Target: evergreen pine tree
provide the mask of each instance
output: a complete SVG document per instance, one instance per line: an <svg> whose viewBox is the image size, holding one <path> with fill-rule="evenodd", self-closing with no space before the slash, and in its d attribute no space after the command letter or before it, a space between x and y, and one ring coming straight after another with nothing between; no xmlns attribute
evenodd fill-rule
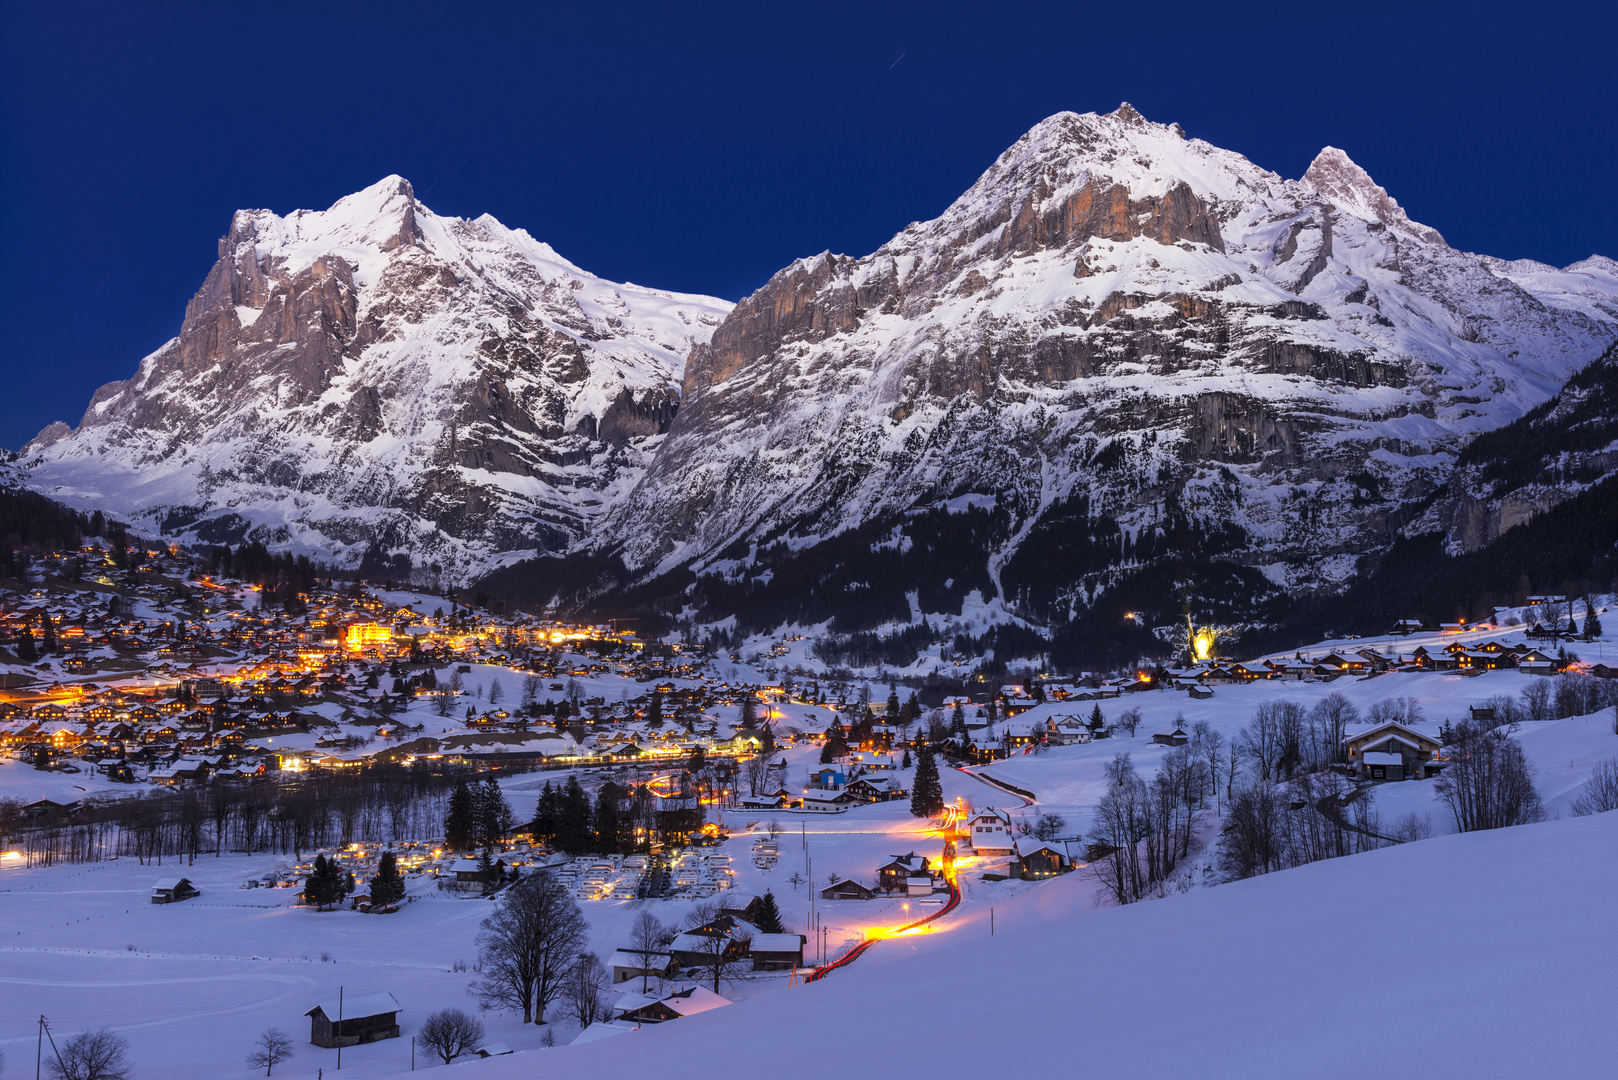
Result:
<svg viewBox="0 0 1618 1080"><path fill-rule="evenodd" d="M23 626L17 645L17 654L20 661L24 663L33 663L40 659L32 632L29 628Z"/></svg>
<svg viewBox="0 0 1618 1080"><path fill-rule="evenodd" d="M740 729L751 731L757 729L757 721L754 700L750 692L744 698L741 709L740 720Z"/></svg>
<svg viewBox="0 0 1618 1080"><path fill-rule="evenodd" d="M353 889L352 877L333 860L329 861L322 855L317 854L311 874L306 881L304 893L305 901L319 908L325 908L338 903Z"/></svg>
<svg viewBox="0 0 1618 1080"><path fill-rule="evenodd" d="M452 850L466 850L476 844L478 827L477 800L464 780L459 780L452 792L444 825L446 846Z"/></svg>
<svg viewBox="0 0 1618 1080"><path fill-rule="evenodd" d="M762 898L757 916L754 921L760 932L770 934L780 934L784 931L778 906L772 892L767 890Z"/></svg>
<svg viewBox="0 0 1618 1080"><path fill-rule="evenodd" d="M592 846L592 835L590 825L591 810L589 798L575 776L570 776L560 795L557 818L556 846L574 855L586 854Z"/></svg>
<svg viewBox="0 0 1618 1080"><path fill-rule="evenodd" d="M1094 704L1087 722L1087 726L1093 735L1097 735L1102 731L1105 726L1105 720L1099 704Z"/></svg>
<svg viewBox="0 0 1618 1080"><path fill-rule="evenodd" d="M887 701L886 715L891 718L897 718L900 707L900 702L895 683L890 682L890 689Z"/></svg>
<svg viewBox="0 0 1618 1080"><path fill-rule="evenodd" d="M547 842L554 839L557 830L558 798L559 793L547 779L539 796L536 814L531 826L531 830L536 840Z"/></svg>
<svg viewBox="0 0 1618 1080"><path fill-rule="evenodd" d="M514 826L514 816L495 778L491 775L485 779L477 798L478 820L478 839L485 845L497 843L509 834Z"/></svg>
<svg viewBox="0 0 1618 1080"><path fill-rule="evenodd" d="M920 752L914 780L911 807L912 816L922 818L931 818L941 813L945 805L935 759L931 747L923 747Z"/></svg>
<svg viewBox="0 0 1618 1080"><path fill-rule="evenodd" d="M950 730L953 732L964 733L966 730L966 724L963 706L958 700L952 711Z"/></svg>
<svg viewBox="0 0 1618 1080"><path fill-rule="evenodd" d="M1566 632L1567 636L1577 636L1580 632L1576 621L1571 614L1567 625Z"/></svg>
<svg viewBox="0 0 1618 1080"><path fill-rule="evenodd" d="M377 871L370 884L370 894L373 908L392 908L404 898L406 891L405 882L397 867L396 856L391 852L385 852L380 858Z"/></svg>
<svg viewBox="0 0 1618 1080"><path fill-rule="evenodd" d="M646 715L647 722L650 727L657 728L663 725L663 705L662 694L654 690L651 696Z"/></svg>
<svg viewBox="0 0 1618 1080"><path fill-rule="evenodd" d="M1602 635L1602 627L1594 605L1588 605L1584 631L1586 638L1594 639Z"/></svg>
<svg viewBox="0 0 1618 1080"><path fill-rule="evenodd" d="M828 732L820 757L820 763L829 764L849 754L849 747L846 735L840 721L834 721Z"/></svg>
<svg viewBox="0 0 1618 1080"><path fill-rule="evenodd" d="M594 815L594 829L596 840L596 849L603 854L618 854L621 850L621 830L618 806L620 790L616 785L609 782L598 791Z"/></svg>
<svg viewBox="0 0 1618 1080"><path fill-rule="evenodd" d="M49 615L42 616L43 629L41 646L43 653L49 655L57 652L58 646L53 624Z"/></svg>
<svg viewBox="0 0 1618 1080"><path fill-rule="evenodd" d="M911 754L907 748L904 752L901 764L901 768L906 769L910 768L912 764Z"/></svg>

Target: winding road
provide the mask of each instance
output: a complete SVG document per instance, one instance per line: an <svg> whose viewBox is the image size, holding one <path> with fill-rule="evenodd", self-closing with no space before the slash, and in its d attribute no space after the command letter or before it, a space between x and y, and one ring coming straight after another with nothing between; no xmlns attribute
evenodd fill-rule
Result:
<svg viewBox="0 0 1618 1080"><path fill-rule="evenodd" d="M866 937L838 959L818 967L803 980L806 984L820 979L831 972L850 965L875 944L885 939L905 935L954 911L960 905L962 894L956 881L952 855L953 847L952 841L960 815L956 807L946 807L946 814L941 828L944 834L944 854L941 860L941 866L949 892L949 899L940 909L908 924L877 931Z"/></svg>

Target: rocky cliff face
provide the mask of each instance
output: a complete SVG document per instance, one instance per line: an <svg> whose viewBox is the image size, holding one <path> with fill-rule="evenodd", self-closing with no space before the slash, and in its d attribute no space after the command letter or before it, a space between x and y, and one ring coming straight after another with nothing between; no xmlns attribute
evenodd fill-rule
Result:
<svg viewBox="0 0 1618 1080"><path fill-rule="evenodd" d="M238 211L219 247L219 260L189 304L178 336L143 361L133 378L98 389L76 431L54 423L24 449L19 462L32 486L66 501L129 515L170 535L221 543L251 538L351 562L373 540L452 567L486 566L505 551L561 549L582 536L606 504L636 479L678 411L678 377L686 354L721 322L729 303L606 282L578 269L540 242L487 216L472 221L437 217L416 199L407 181L393 176L320 212Z"/></svg>
<svg viewBox="0 0 1618 1080"><path fill-rule="evenodd" d="M1331 587L1351 574L1357 556L1385 544L1410 515L1399 508L1438 489L1469 438L1524 414L1618 336L1618 264L1597 257L1564 269L1455 252L1435 230L1416 223L1342 151L1326 148L1300 181L1287 181L1241 157L1144 119L1126 105L1110 116L1058 114L1026 133L936 220L913 224L865 258L825 254L797 261L737 306L685 366L681 409L644 478L611 512L597 549L615 551L643 575L683 565L737 572L738 541L785 540L798 552L853 528L986 495L1010 518L990 565L998 575L1028 537L1083 506L1086 521L1120 533L1117 558L1065 577L1025 610L1065 618L1096 598L1153 536L1218 535L1223 555L1288 586Z"/></svg>

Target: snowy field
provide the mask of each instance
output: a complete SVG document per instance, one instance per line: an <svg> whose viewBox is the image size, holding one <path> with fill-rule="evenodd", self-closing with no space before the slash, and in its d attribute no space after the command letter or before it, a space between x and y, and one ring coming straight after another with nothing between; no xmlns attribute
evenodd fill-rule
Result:
<svg viewBox="0 0 1618 1080"><path fill-rule="evenodd" d="M591 1043L469 1065L466 1075L493 1080L655 1075L662 1080L708 1080L717 1075L819 1080L839 1061L860 1069L909 1060L920 1070L951 1077L1042 1076L1265 1078L1356 1078L1383 1072L1430 1077L1610 1077L1618 1039L1611 1015L1618 940L1611 930L1611 899L1618 887L1618 812L1490 832L1451 836L1324 862L1166 900L1094 910L1085 880L1075 875L1049 883L1009 907L990 938L982 919L950 919L919 955L871 965L863 960L823 981L745 1004ZM792 1052L807 1037L819 1052Z"/></svg>
<svg viewBox="0 0 1618 1080"><path fill-rule="evenodd" d="M486 1077L615 1075L648 1069L670 1076L823 1074L826 1057L785 1053L790 1031L827 1033L840 1062L881 1063L907 1047L958 1076L1019 1067L1080 1068L1099 1076L1350 1076L1391 1063L1439 1076L1599 1076L1618 1039L1604 1013L1617 948L1603 906L1618 882L1618 815L1571 820L1568 808L1594 766L1618 754L1611 712L1520 726L1518 732L1550 821L1500 832L1458 836L1431 780L1378 785L1375 805L1384 822L1426 816L1437 838L1209 889L1206 871L1186 875L1187 894L1113 909L1083 872L1046 882L984 881L975 866L960 875L963 905L924 933L880 942L852 965L809 987L789 987L786 974L760 973L723 986L736 1007L569 1049L578 1029L552 1008L555 1049L541 1049L547 1031L507 1013L484 1013L488 1040L545 1054L455 1065ZM47 1015L58 1037L105 1024L129 1038L138 1076L249 1077L243 1058L259 1033L273 1025L293 1035L297 1055L275 1075L310 1078L335 1069L336 1053L308 1045L307 1009L338 994L395 993L404 1037L344 1050L344 1073L395 1077L410 1069L410 1037L432 1010L476 1007L467 991L488 900L451 898L426 878L410 877L412 902L391 916L295 907L293 891L237 888L291 860L230 854L155 867L131 859L34 869L0 856L0 1051L13 1075L32 1059L37 1015ZM1261 703L1288 699L1305 707L1342 692L1363 716L1380 700L1414 698L1428 734L1493 696L1522 694L1537 678L1501 670L1473 677L1435 672L1221 687L1201 702L1175 691L1146 691L1099 703L1108 723L1133 706L1144 715L1136 734L1016 756L972 770L940 769L945 799L1026 819L1053 812L1066 818L1063 836L1089 835L1109 760L1125 751L1148 777L1167 751L1151 734L1202 720L1232 742ZM828 956L937 908L917 898L830 902L810 898L837 876L870 882L879 864L912 851L936 859L944 842L931 823L910 817L907 799L830 814L724 811L737 897L773 891L789 931L823 927ZM630 924L642 909L684 926L696 903L688 900L582 902L598 955L628 945ZM1 760L0 794L28 800L145 791L82 774L43 773ZM520 672L473 664L462 703L483 709L496 679L508 703L521 695ZM531 819L541 785L567 778L565 771L503 775L500 783L519 822ZM607 673L578 679L583 695L615 702L644 693L646 685ZM835 714L825 707L771 705L777 729L823 730ZM147 902L154 881L183 872L204 891L197 899L165 907ZM813 745L785 749L787 787L801 788L820 753ZM1050 702L1014 719L1018 729L1049 717L1088 716L1092 702ZM399 718L433 735L462 729L420 702ZM768 869L753 864L753 845L776 823L780 859ZM976 771L1034 791L1034 806L980 781ZM1611 639L1574 646L1588 662L1618 656ZM733 664L720 677L763 682L768 671ZM1434 636L1394 639L1399 652L1456 640ZM1377 645L1381 640L1320 643L1306 654ZM722 736L736 720L736 707L711 710ZM277 747L312 746L317 734L277 736ZM1520 641L1520 630L1467 636ZM600 768L582 774L588 787L613 773ZM1208 846L1188 865L1206 867Z"/></svg>

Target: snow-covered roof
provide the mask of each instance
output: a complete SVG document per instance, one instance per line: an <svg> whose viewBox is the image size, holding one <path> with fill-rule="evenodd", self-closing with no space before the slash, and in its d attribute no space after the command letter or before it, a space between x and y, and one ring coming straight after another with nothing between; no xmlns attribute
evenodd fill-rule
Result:
<svg viewBox="0 0 1618 1080"><path fill-rule="evenodd" d="M669 953L660 951L648 954L644 957L638 951L616 950L607 959L607 966L639 970L644 966L649 967L665 966L671 958Z"/></svg>
<svg viewBox="0 0 1618 1080"><path fill-rule="evenodd" d="M703 987L697 986L688 991L662 999L665 1005L683 1017L700 1013L731 1004L731 1001Z"/></svg>
<svg viewBox="0 0 1618 1080"><path fill-rule="evenodd" d="M391 993L384 992L370 995L344 997L321 1002L303 1015L311 1015L318 1009L331 1021L363 1018L402 1011L402 1008Z"/></svg>
<svg viewBox="0 0 1618 1080"><path fill-rule="evenodd" d="M607 1022L597 1021L582 1031L569 1045L577 1045L587 1043L638 1030L635 1025L617 1021Z"/></svg>
<svg viewBox="0 0 1618 1080"><path fill-rule="evenodd" d="M755 953L764 952L795 952L801 949L804 943L800 935L788 933L778 934L757 934L751 941L751 951Z"/></svg>

